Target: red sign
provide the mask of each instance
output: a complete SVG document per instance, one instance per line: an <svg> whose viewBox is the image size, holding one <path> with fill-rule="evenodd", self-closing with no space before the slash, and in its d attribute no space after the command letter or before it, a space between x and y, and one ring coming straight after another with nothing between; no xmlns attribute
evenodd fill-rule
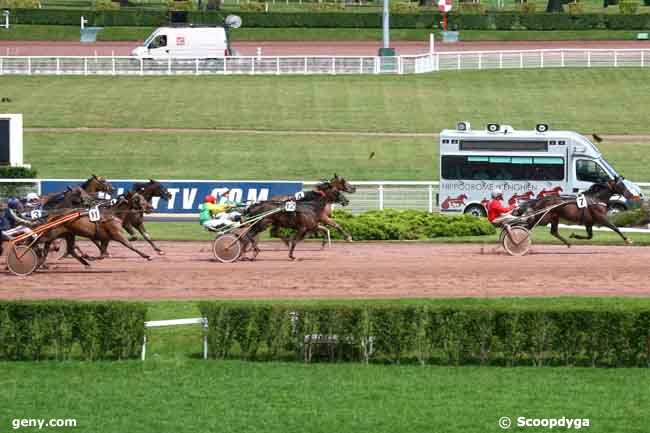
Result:
<svg viewBox="0 0 650 433"><path fill-rule="evenodd" d="M179 46L184 46L185 44L185 38L182 36L177 36L176 39L176 45Z"/></svg>

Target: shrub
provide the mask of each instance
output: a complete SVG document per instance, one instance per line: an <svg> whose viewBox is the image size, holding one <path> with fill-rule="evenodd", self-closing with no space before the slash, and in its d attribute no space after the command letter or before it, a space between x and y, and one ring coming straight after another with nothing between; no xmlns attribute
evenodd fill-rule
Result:
<svg viewBox="0 0 650 433"><path fill-rule="evenodd" d="M531 14L536 13L536 3L532 2L523 2L525 3L521 3L521 5L519 9L523 14Z"/></svg>
<svg viewBox="0 0 650 433"><path fill-rule="evenodd" d="M568 4L569 9L569 13L573 15L581 14L585 11L584 10L582 3L577 2L573 2Z"/></svg>
<svg viewBox="0 0 650 433"><path fill-rule="evenodd" d="M0 360L36 360L50 358L65 360L75 356L88 360L105 359L124 359L137 357L142 343L146 310L143 304L119 302L76 302L56 301L18 302L2 301L0 305Z"/></svg>
<svg viewBox="0 0 650 433"><path fill-rule="evenodd" d="M330 11L341 11L345 10L345 3L314 3L310 5L310 10L317 12Z"/></svg>
<svg viewBox="0 0 650 433"><path fill-rule="evenodd" d="M430 213L423 211L409 210L399 211L395 210L371 211L359 215L355 215L337 208L332 215L356 240L420 240L441 237L452 237L485 235L495 233L495 229L487 220L467 215L457 216L450 216ZM338 232L332 231L332 237L337 239L342 237Z"/></svg>
<svg viewBox="0 0 650 433"><path fill-rule="evenodd" d="M390 13L396 13L400 14L405 13L419 13L419 7L417 3L413 3L409 2L408 3L402 2L397 3L392 1L390 4Z"/></svg>
<svg viewBox="0 0 650 433"><path fill-rule="evenodd" d="M459 8L459 12L462 14L483 14L486 12L486 8L484 4L480 3L461 2Z"/></svg>
<svg viewBox="0 0 650 433"><path fill-rule="evenodd" d="M208 335L211 357L216 358L318 360L343 360L399 363L414 362L425 364L533 365L538 366L556 365L609 366L650 366L650 311L628 309L614 312L597 309L563 307L546 310L537 308L474 306L461 304L450 306L434 302L401 303L371 302L340 302L315 305L295 302L269 303L218 301L206 301L199 304L200 310L209 323Z"/></svg>
<svg viewBox="0 0 650 433"><path fill-rule="evenodd" d="M637 1L623 1L619 3L619 10L621 14L628 15L632 15L637 13L638 12L639 4Z"/></svg>
<svg viewBox="0 0 650 433"><path fill-rule="evenodd" d="M40 7L40 0L0 0L0 9L35 9Z"/></svg>
<svg viewBox="0 0 650 433"><path fill-rule="evenodd" d="M37 171L34 169L23 167L4 166L0 166L0 178L11 179L32 179L37 177Z"/></svg>
<svg viewBox="0 0 650 433"><path fill-rule="evenodd" d="M240 4L240 10L245 11L261 12L265 12L266 10L265 4L261 2L252 2L248 3L244 3Z"/></svg>
<svg viewBox="0 0 650 433"><path fill-rule="evenodd" d="M119 10L120 8L120 4L119 2L115 2L111 0L95 0L95 1L94 5L96 10L103 10L101 11L110 10Z"/></svg>

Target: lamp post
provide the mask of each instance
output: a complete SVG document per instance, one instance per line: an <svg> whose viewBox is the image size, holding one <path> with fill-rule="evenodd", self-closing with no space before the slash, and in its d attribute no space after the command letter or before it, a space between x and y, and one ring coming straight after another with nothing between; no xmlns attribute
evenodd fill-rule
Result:
<svg viewBox="0 0 650 433"><path fill-rule="evenodd" d="M390 41L389 18L389 0L384 0L383 5L383 13L382 18L383 18L382 22L383 26L383 48L388 49L390 46Z"/></svg>

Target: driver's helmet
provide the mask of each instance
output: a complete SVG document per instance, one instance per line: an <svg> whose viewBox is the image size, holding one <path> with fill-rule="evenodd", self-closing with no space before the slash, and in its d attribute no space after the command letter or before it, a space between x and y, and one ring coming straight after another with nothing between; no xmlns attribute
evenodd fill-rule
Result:
<svg viewBox="0 0 650 433"><path fill-rule="evenodd" d="M26 197L27 202L31 203L39 201L39 195L33 192L31 192L27 194Z"/></svg>
<svg viewBox="0 0 650 433"><path fill-rule="evenodd" d="M211 195L206 195L204 199L204 202L209 203L215 204L216 203L216 199L215 196Z"/></svg>
<svg viewBox="0 0 650 433"><path fill-rule="evenodd" d="M15 198L10 198L7 203L8 207L12 209L17 209L19 206L19 200Z"/></svg>
<svg viewBox="0 0 650 433"><path fill-rule="evenodd" d="M491 192L491 196L493 199L497 199L500 197L502 197L503 193L501 189L497 188Z"/></svg>

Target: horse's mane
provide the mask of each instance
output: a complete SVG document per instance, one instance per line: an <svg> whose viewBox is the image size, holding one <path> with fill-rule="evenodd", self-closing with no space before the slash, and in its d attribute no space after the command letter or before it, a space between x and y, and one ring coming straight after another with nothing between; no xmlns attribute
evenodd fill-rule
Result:
<svg viewBox="0 0 650 433"><path fill-rule="evenodd" d="M596 183L591 186L584 192L587 194L597 194L606 189L610 189L606 183Z"/></svg>

